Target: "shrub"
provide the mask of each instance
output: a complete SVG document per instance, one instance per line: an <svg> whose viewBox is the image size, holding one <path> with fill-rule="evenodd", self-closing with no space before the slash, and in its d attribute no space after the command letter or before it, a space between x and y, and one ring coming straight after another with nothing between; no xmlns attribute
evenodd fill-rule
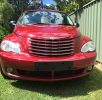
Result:
<svg viewBox="0 0 102 100"><path fill-rule="evenodd" d="M0 0L0 24L7 29L10 30L10 27L9 22L12 17L14 13L14 11L11 4L8 3L7 0Z"/></svg>
<svg viewBox="0 0 102 100"><path fill-rule="evenodd" d="M4 36L8 35L8 31L4 28L1 26L0 27L0 42L2 40Z"/></svg>

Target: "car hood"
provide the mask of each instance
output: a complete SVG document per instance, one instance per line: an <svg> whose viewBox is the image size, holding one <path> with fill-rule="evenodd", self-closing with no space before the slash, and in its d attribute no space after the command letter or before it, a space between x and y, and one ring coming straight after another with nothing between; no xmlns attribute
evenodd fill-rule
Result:
<svg viewBox="0 0 102 100"><path fill-rule="evenodd" d="M37 38L42 37L40 38L45 37L47 38L52 37L67 37L72 38L80 36L80 31L74 26L59 25L20 25L22 26L18 25L20 26L16 26L14 30L14 34L15 33L18 35L29 38Z"/></svg>

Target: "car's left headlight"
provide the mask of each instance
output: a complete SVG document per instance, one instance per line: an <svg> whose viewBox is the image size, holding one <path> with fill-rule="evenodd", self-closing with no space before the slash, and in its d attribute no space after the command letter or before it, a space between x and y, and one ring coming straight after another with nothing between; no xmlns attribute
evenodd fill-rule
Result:
<svg viewBox="0 0 102 100"><path fill-rule="evenodd" d="M89 41L83 45L81 49L81 52L91 52L95 51L96 48L94 42L93 41Z"/></svg>
<svg viewBox="0 0 102 100"><path fill-rule="evenodd" d="M20 53L21 52L20 47L17 43L12 42L8 40L3 40L5 41L2 41L1 45L1 49L4 51L9 52Z"/></svg>

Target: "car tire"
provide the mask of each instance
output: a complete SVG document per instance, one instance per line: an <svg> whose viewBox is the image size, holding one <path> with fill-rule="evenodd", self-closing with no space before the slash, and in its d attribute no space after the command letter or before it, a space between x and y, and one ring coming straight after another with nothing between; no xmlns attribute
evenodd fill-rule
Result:
<svg viewBox="0 0 102 100"><path fill-rule="evenodd" d="M9 77L4 74L2 70L1 65L0 64L0 70L1 74L3 77L3 78L8 80L12 80L13 79Z"/></svg>

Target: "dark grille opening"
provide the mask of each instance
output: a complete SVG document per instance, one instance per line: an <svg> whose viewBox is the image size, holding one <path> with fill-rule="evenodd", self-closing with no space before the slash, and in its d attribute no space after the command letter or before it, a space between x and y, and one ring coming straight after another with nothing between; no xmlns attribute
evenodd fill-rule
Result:
<svg viewBox="0 0 102 100"><path fill-rule="evenodd" d="M55 39L53 40L49 39L43 40L45 39L29 39L30 45L29 49L29 53L37 55L46 56L61 56L70 55L74 54L74 39L62 38L64 39Z"/></svg>
<svg viewBox="0 0 102 100"><path fill-rule="evenodd" d="M50 71L27 71L21 70L17 70L18 74L21 75L31 77L35 77L40 78L38 77L42 78L40 77L48 78L52 78L52 72ZM74 75L82 74L84 70L85 69L80 69L78 70L72 70L60 71L56 71L53 73L54 77L68 77Z"/></svg>
<svg viewBox="0 0 102 100"><path fill-rule="evenodd" d="M46 76L47 77L51 77L51 72L43 71L27 71L21 70L17 70L18 74L25 76L32 77L42 77Z"/></svg>
<svg viewBox="0 0 102 100"><path fill-rule="evenodd" d="M81 74L84 70L85 69L80 69L78 70L73 70L61 71L55 72L55 76L58 77L65 77L73 75Z"/></svg>

